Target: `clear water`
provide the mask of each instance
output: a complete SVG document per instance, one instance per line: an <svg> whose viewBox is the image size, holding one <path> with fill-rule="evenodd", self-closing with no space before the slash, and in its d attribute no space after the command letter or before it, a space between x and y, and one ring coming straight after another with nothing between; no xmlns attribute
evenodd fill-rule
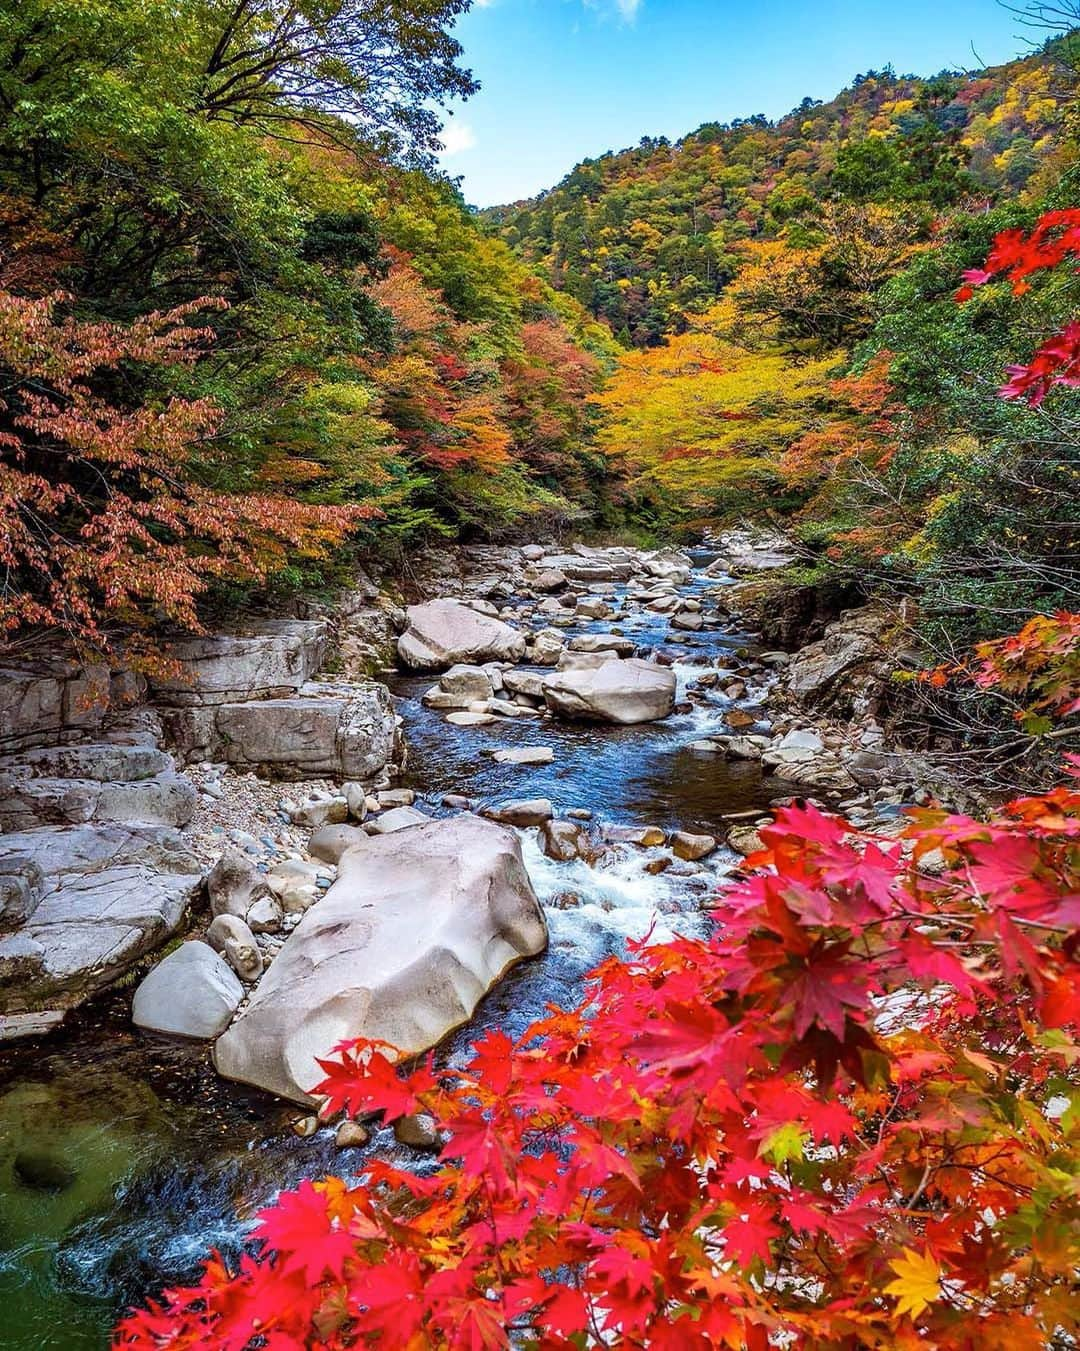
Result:
<svg viewBox="0 0 1080 1351"><path fill-rule="evenodd" d="M289 1129L296 1110L215 1078L205 1049L155 1042L130 1028L127 993L120 991L79 1015L72 1027L36 1045L0 1051L0 1341L9 1351L97 1351L108 1344L108 1330L120 1310L164 1285L192 1278L209 1249L238 1250L253 1216L279 1189L327 1172L359 1173L368 1151L398 1149L384 1131L363 1151L336 1151L329 1131L301 1141ZM756 764L733 764L688 749L691 742L721 728L727 701L718 694L661 724L616 728L524 719L479 729L457 729L418 702L431 680L402 678L395 683L411 749L409 775L424 808L439 815L443 793L462 793L481 806L512 797L550 796L558 810L589 808L598 835L604 823L652 825L721 834L731 816L759 809L786 787L763 779ZM471 1027L456 1038L448 1053L462 1057L477 1030L494 1024L518 1033L551 1002L574 1002L586 970L632 937L703 931L712 890L733 859L722 851L696 872L649 875L644 866L656 854L623 846L597 866L555 863L540 853L535 832L525 831L522 840L530 875L548 914L552 942L546 955L519 968L486 999ZM747 635L715 629L668 646L666 619L646 611L569 632L618 628L646 649L663 648L675 660L681 688L706 670L737 670ZM556 752L552 765L528 768L498 765L484 751L524 743L551 745ZM686 591L705 596L713 581L697 573ZM766 693L752 688L743 703L754 707Z"/></svg>

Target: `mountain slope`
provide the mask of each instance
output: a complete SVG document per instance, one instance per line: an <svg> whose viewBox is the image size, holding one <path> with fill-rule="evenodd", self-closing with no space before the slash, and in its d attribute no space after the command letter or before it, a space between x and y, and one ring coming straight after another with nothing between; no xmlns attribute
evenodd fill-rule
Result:
<svg viewBox="0 0 1080 1351"><path fill-rule="evenodd" d="M553 285L575 297L626 341L644 346L681 327L682 315L706 308L737 270L740 243L785 235L795 243L802 222L812 221L823 199L906 202L929 211L969 197L993 199L1026 191L1053 157L1056 136L1075 87L1073 71L1057 59L1059 44L1052 43L1040 54L975 74L944 72L929 79L883 71L857 76L850 87L826 104L807 99L775 125L759 115L727 125L707 124L673 145L663 137L580 163L558 186L530 201L488 210L483 216L525 259L545 269Z"/></svg>

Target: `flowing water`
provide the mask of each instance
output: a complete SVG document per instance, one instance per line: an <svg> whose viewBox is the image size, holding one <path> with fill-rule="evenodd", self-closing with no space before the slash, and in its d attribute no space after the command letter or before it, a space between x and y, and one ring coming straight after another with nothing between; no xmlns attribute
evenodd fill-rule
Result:
<svg viewBox="0 0 1080 1351"><path fill-rule="evenodd" d="M388 1131L379 1132L364 1150L337 1151L330 1130L300 1141L289 1128L296 1110L215 1078L203 1048L153 1041L130 1028L129 992L119 991L78 1015L60 1034L0 1054L0 1345L12 1351L100 1351L118 1310L167 1284L192 1278L209 1248L237 1252L257 1210L281 1188L330 1171L357 1176L372 1150L401 1152ZM420 807L440 815L442 795L460 792L482 805L513 797L550 797L558 812L584 807L595 813L593 825L654 825L722 835L732 818L757 811L785 789L750 763L730 763L690 749L690 743L720 729L728 700L716 693L660 724L613 728L526 718L477 729L457 729L418 701L429 679L400 678L394 683L410 744L409 783L421 795ZM705 931L710 894L734 858L722 850L703 865L676 866L654 877L644 867L659 852L620 847L596 867L551 862L539 850L535 831L524 831L522 844L532 881L548 915L552 941L547 954L520 967L489 996L448 1051L462 1057L475 1033L491 1024L519 1033L551 1002L575 1002L585 972L628 939ZM735 631L707 630L670 645L666 618L646 611L574 628L571 633L616 627L646 649L659 648L674 661L681 689L707 671L737 669L748 637ZM499 765L486 752L507 745L552 745L554 763L530 768ZM685 592L703 596L717 582L696 571ZM767 691L751 687L743 705L760 706Z"/></svg>

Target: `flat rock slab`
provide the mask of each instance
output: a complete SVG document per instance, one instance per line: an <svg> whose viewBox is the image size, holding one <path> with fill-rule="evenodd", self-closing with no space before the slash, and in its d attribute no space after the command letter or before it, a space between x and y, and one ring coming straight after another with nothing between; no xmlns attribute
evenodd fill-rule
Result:
<svg viewBox="0 0 1080 1351"><path fill-rule="evenodd" d="M526 636L500 620L452 600L441 600L410 607L407 611L407 626L397 644L400 662L409 669L421 671L442 671L459 664L473 665L491 661L520 661L525 654Z"/></svg>
<svg viewBox="0 0 1080 1351"><path fill-rule="evenodd" d="M0 762L0 831L19 831L45 825L115 822L183 826L192 818L198 794L191 781L175 772L171 758L152 746L97 743L36 749Z"/></svg>
<svg viewBox="0 0 1080 1351"><path fill-rule="evenodd" d="M336 778L359 781L374 777L393 760L399 738L392 697L382 683L371 682L308 683L296 697L164 710L163 717L168 735L186 760L222 760L241 769L283 779Z"/></svg>
<svg viewBox="0 0 1080 1351"><path fill-rule="evenodd" d="M215 1045L214 1062L220 1074L306 1105L316 1084L324 1077L316 1063L343 1040L359 1037L383 1040L409 1055L431 1048L470 1017L480 999L517 962L546 948L547 926L524 867L517 836L507 828L467 813L386 836L375 837L342 855L337 882L303 918L256 989L251 1001Z"/></svg>
<svg viewBox="0 0 1080 1351"><path fill-rule="evenodd" d="M67 827L46 827L7 835L0 839L0 857L36 880L20 927L0 938L0 1012L13 1013L74 1006L109 984L179 929L202 885L202 871L180 835L171 829L151 826L87 825Z"/></svg>
<svg viewBox="0 0 1080 1351"><path fill-rule="evenodd" d="M319 620L269 620L250 632L212 635L181 640L169 646L168 655L181 667L177 674L151 680L151 691L159 702L172 705L226 704L251 699L282 697L296 693L321 667L329 636L329 623Z"/></svg>

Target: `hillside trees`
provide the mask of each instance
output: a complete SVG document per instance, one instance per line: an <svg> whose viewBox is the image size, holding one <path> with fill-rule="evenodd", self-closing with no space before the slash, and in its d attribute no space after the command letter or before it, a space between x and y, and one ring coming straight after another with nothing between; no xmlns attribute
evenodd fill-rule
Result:
<svg viewBox="0 0 1080 1351"><path fill-rule="evenodd" d="M22 301L47 305L61 347L68 323L108 338L116 357L78 375L84 410L101 406L104 422L151 418L167 408L178 427L169 452L180 496L207 494L252 529L249 565L223 545L222 565L176 566L174 604L154 603L149 575L143 615L134 592L99 620L197 622L196 598L243 599L253 586L321 584L336 575L344 521L360 527L368 549L437 532L501 530L530 513L574 514L573 494L588 495L577 438L585 416L581 399L615 346L567 297L557 297L496 240L484 237L452 186L425 171L437 142L440 101L473 89L451 29L467 0L199 0L39 4L7 10L0 26L0 271L9 315L26 314ZM181 361L132 362L145 324L198 305L200 338ZM97 514L97 479L65 451L52 464L70 478L55 485L77 529ZM406 270L421 303L439 316L434 329L422 335L399 323L387 277ZM11 490L34 483L22 425L3 460ZM175 513L162 540L205 555L205 529ZM258 519L272 497L291 502L280 547L270 548ZM82 601L63 621L85 638L103 639ZM33 348L42 370L18 369L56 396L45 343ZM139 556L133 536L116 533L117 563L132 571ZM322 522L319 548L308 548L297 533L300 517ZM51 623L57 608L16 605L25 622ZM45 532L57 547L41 576L64 571L59 531ZM181 436L182 409L198 410ZM166 472L162 447L153 475Z"/></svg>
<svg viewBox="0 0 1080 1351"><path fill-rule="evenodd" d="M131 326L81 322L59 313L62 294L31 301L0 291L0 363L5 393L0 409L0 560L5 570L0 596L0 630L9 633L28 625L59 629L80 643L100 641L111 622L144 629L165 621L198 628L195 602L214 578L265 577L289 550L324 556L370 508L307 507L277 493L225 494L206 488L193 465L213 466L220 411L211 401L168 397L117 402L99 392L110 381L125 392L151 372L170 372L195 362L211 333L195 325L199 311L195 306L149 315Z"/></svg>

